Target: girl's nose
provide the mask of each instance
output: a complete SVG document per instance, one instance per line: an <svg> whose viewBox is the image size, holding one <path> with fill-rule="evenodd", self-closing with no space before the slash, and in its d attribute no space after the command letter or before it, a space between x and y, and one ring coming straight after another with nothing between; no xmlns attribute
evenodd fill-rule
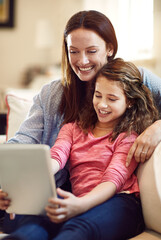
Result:
<svg viewBox="0 0 161 240"><path fill-rule="evenodd" d="M100 107L104 108L108 108L108 106L106 102L101 102L100 105Z"/></svg>

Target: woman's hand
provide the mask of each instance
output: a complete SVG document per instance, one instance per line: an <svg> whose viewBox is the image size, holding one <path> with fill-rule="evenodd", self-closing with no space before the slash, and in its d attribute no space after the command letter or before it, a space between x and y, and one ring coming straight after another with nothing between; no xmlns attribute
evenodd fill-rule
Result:
<svg viewBox="0 0 161 240"><path fill-rule="evenodd" d="M49 205L45 208L47 213L47 215L52 222L56 223L60 223L65 221L83 212L82 206L81 203L81 198L79 198L75 196L71 193L58 188L57 190L57 194L64 199L56 198L50 198L49 201L50 205Z"/></svg>
<svg viewBox="0 0 161 240"><path fill-rule="evenodd" d="M144 162L150 158L154 150L161 140L161 120L158 120L146 129L142 134L138 136L131 148L128 154L128 155L126 163L127 168L130 164L131 160L133 157L134 156L136 161L139 162Z"/></svg>
<svg viewBox="0 0 161 240"><path fill-rule="evenodd" d="M8 194L7 193L2 191L2 189L0 189L0 209L2 210L6 210L10 205L10 200L6 197L8 197Z"/></svg>

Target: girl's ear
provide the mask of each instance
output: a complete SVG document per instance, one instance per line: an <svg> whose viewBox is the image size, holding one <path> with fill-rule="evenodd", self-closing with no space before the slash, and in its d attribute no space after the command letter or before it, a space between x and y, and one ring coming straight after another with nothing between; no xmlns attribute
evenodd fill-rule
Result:
<svg viewBox="0 0 161 240"><path fill-rule="evenodd" d="M112 44L110 43L108 44L107 45L107 56L110 57L113 55L114 49Z"/></svg>
<svg viewBox="0 0 161 240"><path fill-rule="evenodd" d="M127 108L131 108L133 106L134 102L134 100L132 101L128 101L127 104Z"/></svg>
<svg viewBox="0 0 161 240"><path fill-rule="evenodd" d="M127 108L131 108L132 106L132 104L128 104L127 107Z"/></svg>

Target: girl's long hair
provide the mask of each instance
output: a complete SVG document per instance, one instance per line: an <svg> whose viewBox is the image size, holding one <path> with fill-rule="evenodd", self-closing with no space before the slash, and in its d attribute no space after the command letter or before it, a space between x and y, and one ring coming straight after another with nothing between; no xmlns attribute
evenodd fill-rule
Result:
<svg viewBox="0 0 161 240"><path fill-rule="evenodd" d="M113 26L109 19L103 14L97 11L91 10L89 11L81 11L73 15L69 20L65 28L63 40L62 53L62 74L63 94L62 101L60 105L60 111L64 116L64 123L72 122L73 121L78 120L79 113L81 110L84 104L86 93L86 87L87 83L80 80L74 72L70 65L68 56L68 52L66 39L68 35L73 31L80 28L91 30L98 34L106 43L107 45L110 44L113 48L113 55L107 58L110 62L115 56L118 47L117 40Z"/></svg>
<svg viewBox="0 0 161 240"><path fill-rule="evenodd" d="M86 98L86 106L82 110L79 115L79 126L86 132L92 127L94 128L97 121L97 116L93 106L93 96L95 89L95 84L97 80L100 76L104 76L111 81L118 82L120 86L123 90L126 97L127 103L131 105L125 112L121 117L119 123L115 127L112 134L111 140L117 139L115 138L122 132L127 132L128 135L134 131L139 134L140 134L149 126L155 121L159 118L158 111L154 103L150 90L143 84L143 80L139 71L135 65L129 62L126 62L118 57L117 59L111 61L104 66L100 69L95 78L93 82L90 83L90 88L88 88L88 92Z"/></svg>

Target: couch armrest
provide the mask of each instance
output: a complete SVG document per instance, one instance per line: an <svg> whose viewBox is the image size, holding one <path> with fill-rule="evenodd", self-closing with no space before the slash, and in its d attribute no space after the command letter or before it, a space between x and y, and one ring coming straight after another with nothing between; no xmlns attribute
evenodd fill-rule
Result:
<svg viewBox="0 0 161 240"><path fill-rule="evenodd" d="M154 152L149 160L143 164L140 164L137 174L139 183L141 200L142 204L144 219L146 227L159 233L161 233L161 142L156 148Z"/></svg>

